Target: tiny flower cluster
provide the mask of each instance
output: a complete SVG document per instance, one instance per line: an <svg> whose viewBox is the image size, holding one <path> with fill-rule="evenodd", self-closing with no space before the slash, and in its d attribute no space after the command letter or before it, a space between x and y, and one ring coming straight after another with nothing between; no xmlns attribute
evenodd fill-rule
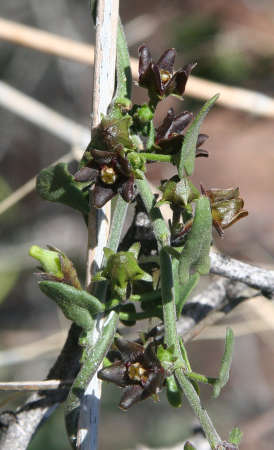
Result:
<svg viewBox="0 0 274 450"><path fill-rule="evenodd" d="M126 202L130 202L136 197L136 188L134 182L134 176L127 158L123 154L123 150L120 148L113 151L105 151L93 149L90 152L92 159L74 175L75 180L81 182L88 182L94 185L92 200L94 207L101 208L118 193L119 193Z"/></svg>

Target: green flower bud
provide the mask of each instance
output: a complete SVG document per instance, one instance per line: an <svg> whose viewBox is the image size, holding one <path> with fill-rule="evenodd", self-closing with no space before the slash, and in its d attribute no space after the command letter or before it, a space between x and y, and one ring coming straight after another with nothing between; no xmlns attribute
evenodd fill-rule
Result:
<svg viewBox="0 0 274 450"><path fill-rule="evenodd" d="M29 255L36 259L41 263L42 267L45 272L53 275L58 278L63 279L64 275L62 271L61 266L60 260L58 252L42 248L36 245L31 246L31 247L29 251Z"/></svg>
<svg viewBox="0 0 274 450"><path fill-rule="evenodd" d="M140 106L135 114L135 118L136 116L140 122L144 124L152 120L154 115L150 107L146 104L145 104L141 106Z"/></svg>

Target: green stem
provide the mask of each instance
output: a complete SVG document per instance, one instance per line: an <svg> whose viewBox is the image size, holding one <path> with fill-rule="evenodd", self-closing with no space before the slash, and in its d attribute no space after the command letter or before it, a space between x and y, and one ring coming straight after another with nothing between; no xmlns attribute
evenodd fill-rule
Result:
<svg viewBox="0 0 274 450"><path fill-rule="evenodd" d="M172 162L172 155L157 154L153 153L148 153L142 152L138 154L146 159L146 160L151 161L168 162Z"/></svg>
<svg viewBox="0 0 274 450"><path fill-rule="evenodd" d="M119 311L119 319L125 321L136 321L145 319L155 317L155 312L153 311L138 312L134 313L126 312L121 311L120 313Z"/></svg>
<svg viewBox="0 0 274 450"><path fill-rule="evenodd" d="M186 377L190 379L201 383L210 384L214 385L217 379L216 378L208 377L205 376L201 374L199 374L195 372L185 372Z"/></svg>
<svg viewBox="0 0 274 450"><path fill-rule="evenodd" d="M155 200L146 179L137 181L138 188L148 214L149 214L152 224L155 236L157 240L160 254L161 281L161 285L163 308L163 313L165 329L165 343L169 346L174 346L175 354L184 367L186 366L181 354L179 341L177 333L176 322L176 314L174 292L171 256L162 248L169 244L169 231L159 209L155 205ZM212 449L215 449L221 440L210 419L206 411L202 406L199 397L192 384L184 374L183 369L175 369L175 375L178 382L195 414L199 419L208 440Z"/></svg>
<svg viewBox="0 0 274 450"><path fill-rule="evenodd" d="M145 177L141 180L136 180L136 183L147 212L151 220L155 236L158 244L158 248L160 249L165 246L169 244L170 237L170 233L168 228L162 216L160 209L157 207L155 207L155 198L151 191L148 183Z"/></svg>
<svg viewBox="0 0 274 450"><path fill-rule="evenodd" d="M153 290L153 291L142 293L144 294L136 295L136 294L130 297L129 301L147 302L152 302L160 299L161 297L161 291L159 290Z"/></svg>
<svg viewBox="0 0 274 450"><path fill-rule="evenodd" d="M221 444L222 441L214 427L211 420L206 411L202 406L200 399L191 382L184 374L182 369L175 369L175 376L179 385L183 391L189 403L196 415L200 422L203 429L212 449L216 449L218 444Z"/></svg>
<svg viewBox="0 0 274 450"><path fill-rule="evenodd" d="M173 278L172 263L170 255L162 248L160 251L160 262L161 284L162 299L163 309L163 314L165 329L165 342L168 347L174 346L175 354L178 357L180 357L180 348L176 325L176 319L175 296Z"/></svg>

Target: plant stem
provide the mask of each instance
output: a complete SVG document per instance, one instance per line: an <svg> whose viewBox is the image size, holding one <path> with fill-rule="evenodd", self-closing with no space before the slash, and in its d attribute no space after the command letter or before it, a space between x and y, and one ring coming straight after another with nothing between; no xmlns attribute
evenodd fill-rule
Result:
<svg viewBox="0 0 274 450"><path fill-rule="evenodd" d="M218 444L221 444L222 441L214 427L211 420L206 411L202 406L200 399L191 382L187 378L184 374L182 369L175 369L175 375L176 379L179 385L183 391L189 403L196 415L200 422L204 432L209 442L212 449L216 449Z"/></svg>
<svg viewBox="0 0 274 450"><path fill-rule="evenodd" d="M160 154L148 153L143 152L139 153L139 156L144 157L146 160L151 161L168 162L172 162L172 155L168 155Z"/></svg>
<svg viewBox="0 0 274 450"><path fill-rule="evenodd" d="M163 248L169 244L170 233L159 209L155 206L155 200L146 179L137 181L138 188L148 214L149 214L157 241L160 255L161 281L161 285L163 309L163 313L165 330L165 342L168 347L174 346L174 351L180 362L186 366L181 354L179 341L176 326L176 314L174 292L172 268L171 257ZM217 445L222 442L210 419L206 411L202 406L199 397L191 383L184 374L183 369L175 369L175 375L178 382L195 414L198 418L201 424L212 449L215 449Z"/></svg>
<svg viewBox="0 0 274 450"><path fill-rule="evenodd" d="M202 383L209 384L213 384L215 383L217 379L216 378L208 377L204 376L204 375L193 372L186 372L185 375L191 380L193 380Z"/></svg>

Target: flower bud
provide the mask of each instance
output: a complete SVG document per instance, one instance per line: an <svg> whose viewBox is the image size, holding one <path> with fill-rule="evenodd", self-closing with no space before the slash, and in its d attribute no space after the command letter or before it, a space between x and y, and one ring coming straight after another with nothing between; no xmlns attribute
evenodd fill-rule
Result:
<svg viewBox="0 0 274 450"><path fill-rule="evenodd" d="M30 248L29 253L29 255L36 259L41 263L42 267L45 272L53 275L57 278L63 279L64 276L62 272L60 260L58 252L50 250L44 249L36 245L34 245Z"/></svg>

